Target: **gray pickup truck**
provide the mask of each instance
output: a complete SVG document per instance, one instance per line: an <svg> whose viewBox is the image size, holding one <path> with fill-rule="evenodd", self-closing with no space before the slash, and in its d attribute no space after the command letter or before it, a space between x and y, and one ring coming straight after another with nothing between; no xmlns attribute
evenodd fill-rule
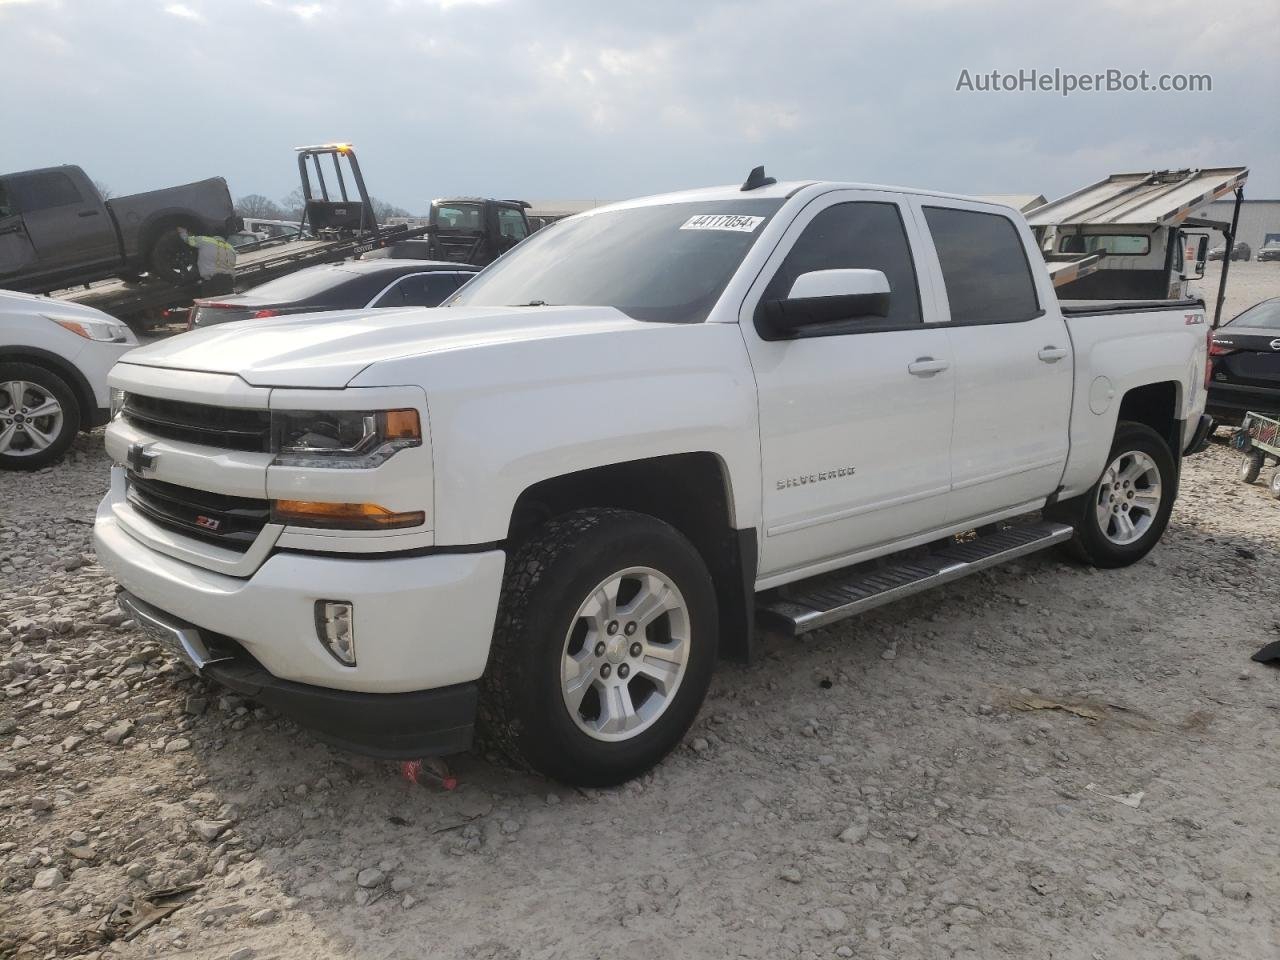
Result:
<svg viewBox="0 0 1280 960"><path fill-rule="evenodd" d="M225 236L240 229L226 181L218 178L107 200L80 167L67 165L0 175L0 288L38 293L107 278L137 279L143 272L175 284L190 280L190 258L176 231L181 226L194 233Z"/></svg>

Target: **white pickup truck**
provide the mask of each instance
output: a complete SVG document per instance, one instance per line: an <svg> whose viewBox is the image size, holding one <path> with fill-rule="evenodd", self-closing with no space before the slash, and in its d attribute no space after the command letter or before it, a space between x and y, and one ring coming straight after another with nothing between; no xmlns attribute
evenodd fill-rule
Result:
<svg viewBox="0 0 1280 960"><path fill-rule="evenodd" d="M757 622L795 634L1049 545L1068 544L1083 561L1108 568L1138 561L1161 537L1177 492L1180 458L1203 443L1207 325L1200 301L1060 304L1026 222L1011 207L929 192L829 182L775 183L757 169L745 184L635 200L593 210L539 231L467 283L444 308L361 311L223 325L134 350L113 369L116 409L105 440L117 465L95 526L97 553L122 586L121 606L200 673L297 719L334 744L382 757L408 758L466 749L476 720L505 751L551 776L585 785L618 782L650 767L678 742L699 710L717 657L749 658Z"/></svg>

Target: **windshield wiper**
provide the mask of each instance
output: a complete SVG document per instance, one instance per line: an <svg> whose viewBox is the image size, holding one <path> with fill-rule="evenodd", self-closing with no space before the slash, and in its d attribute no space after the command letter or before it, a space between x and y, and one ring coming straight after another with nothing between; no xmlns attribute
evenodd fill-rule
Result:
<svg viewBox="0 0 1280 960"><path fill-rule="evenodd" d="M535 307L551 305L544 300L536 299L526 303L513 305L511 306Z"/></svg>

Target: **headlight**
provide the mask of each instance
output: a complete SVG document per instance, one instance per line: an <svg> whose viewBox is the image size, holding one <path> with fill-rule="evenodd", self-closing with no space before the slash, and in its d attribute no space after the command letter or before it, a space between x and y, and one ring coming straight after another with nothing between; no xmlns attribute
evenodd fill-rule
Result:
<svg viewBox="0 0 1280 960"><path fill-rule="evenodd" d="M51 315L45 314L46 318L74 334L83 338L99 342L128 343L130 339L128 327L122 323L104 319Z"/></svg>
<svg viewBox="0 0 1280 960"><path fill-rule="evenodd" d="M110 405L110 418L115 419L123 409L125 401L125 392L122 388L109 387Z"/></svg>
<svg viewBox="0 0 1280 960"><path fill-rule="evenodd" d="M273 411L271 415L275 465L302 467L368 469L378 466L399 450L422 445L421 426L417 411L411 408L385 411Z"/></svg>

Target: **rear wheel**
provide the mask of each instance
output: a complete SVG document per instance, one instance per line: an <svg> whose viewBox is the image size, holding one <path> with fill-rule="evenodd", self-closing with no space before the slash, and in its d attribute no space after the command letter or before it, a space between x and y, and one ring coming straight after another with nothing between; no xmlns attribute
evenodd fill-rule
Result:
<svg viewBox="0 0 1280 960"><path fill-rule="evenodd" d="M1243 482L1251 484L1256 481L1264 465L1265 458L1262 452L1257 450L1252 450L1242 456L1239 467L1239 477Z"/></svg>
<svg viewBox="0 0 1280 960"><path fill-rule="evenodd" d="M1052 513L1072 524L1076 534L1067 547L1080 559L1097 567L1111 568L1129 565L1144 557L1162 537L1171 512L1177 484L1176 463L1166 442L1149 426L1131 422L1120 422L1103 474L1088 493L1058 506Z"/></svg>
<svg viewBox="0 0 1280 960"><path fill-rule="evenodd" d="M195 250L186 244L177 232L177 226L172 226L162 231L152 244L148 254L148 263L150 275L176 286L181 286L194 282L198 279Z"/></svg>
<svg viewBox="0 0 1280 960"><path fill-rule="evenodd" d="M1280 467L1278 467L1272 476L1269 488L1271 495L1277 499L1280 499Z"/></svg>
<svg viewBox="0 0 1280 960"><path fill-rule="evenodd" d="M511 758L568 783L599 786L619 783L642 773L671 751L689 727L705 697L716 655L717 613L712 582L698 551L676 529L653 517L621 510L596 509L573 512L550 522L508 561L481 713L483 735Z"/></svg>
<svg viewBox="0 0 1280 960"><path fill-rule="evenodd" d="M71 444L80 425L81 411L74 393L63 379L46 368L26 363L0 363L0 468L15 470L36 470L59 459Z"/></svg>

